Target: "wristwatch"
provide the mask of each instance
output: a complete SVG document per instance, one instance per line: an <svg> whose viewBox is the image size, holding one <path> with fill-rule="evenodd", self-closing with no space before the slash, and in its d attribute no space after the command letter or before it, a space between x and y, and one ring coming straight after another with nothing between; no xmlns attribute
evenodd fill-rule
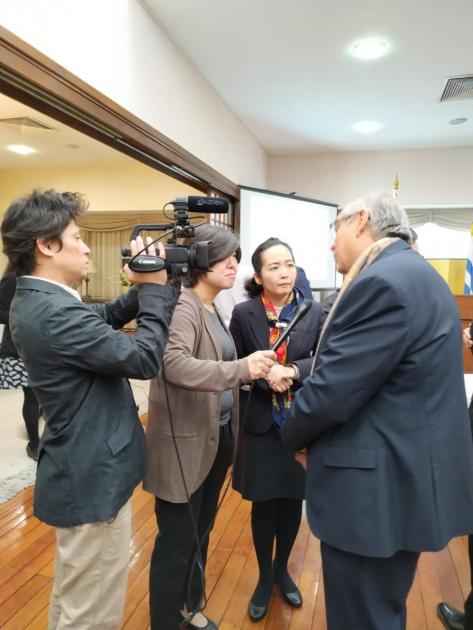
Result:
<svg viewBox="0 0 473 630"><path fill-rule="evenodd" d="M294 376L291 378L294 380L299 380L300 374L300 372L298 366L294 364L290 364L286 367L291 367L294 371Z"/></svg>

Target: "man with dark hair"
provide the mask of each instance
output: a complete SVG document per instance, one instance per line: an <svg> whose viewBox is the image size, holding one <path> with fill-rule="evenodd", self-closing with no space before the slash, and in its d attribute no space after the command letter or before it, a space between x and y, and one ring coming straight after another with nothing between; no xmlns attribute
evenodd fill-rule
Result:
<svg viewBox="0 0 473 630"><path fill-rule="evenodd" d="M29 374L31 386L41 404L46 422L38 453L38 466L34 502L34 515L56 528L56 571L51 600L49 630L62 630L66 628L111 630L118 628L122 614L126 589L131 521L130 497L145 473L145 437L127 378L150 379L160 370L173 309L179 293L178 288L166 286L166 271L138 275L125 267L126 276L136 285L127 294L103 305L84 305L75 289L87 274L90 250L81 238L77 221L87 207L79 194L50 192L35 192L12 203L7 210L1 227L4 250L19 277L10 317L12 337ZM136 335L131 338L119 329L134 317L138 323ZM133 254L143 247L142 239L131 245Z"/></svg>
<svg viewBox="0 0 473 630"><path fill-rule="evenodd" d="M307 514L311 529L321 542L328 630L403 630L406 626L406 599L414 578L420 551L439 551L454 537L473 531L473 457L463 374L460 322L455 299L439 275L406 241L408 218L391 195L375 193L362 197L343 209L336 219L333 250L339 273L345 274L344 283L324 325L312 372L297 392L282 431L283 440L296 450L307 448L308 469L306 486Z"/></svg>

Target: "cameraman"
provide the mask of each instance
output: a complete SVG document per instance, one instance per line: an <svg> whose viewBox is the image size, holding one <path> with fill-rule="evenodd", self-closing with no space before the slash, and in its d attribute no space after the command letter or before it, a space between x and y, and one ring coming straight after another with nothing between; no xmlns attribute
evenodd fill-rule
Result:
<svg viewBox="0 0 473 630"><path fill-rule="evenodd" d="M18 276L17 291L11 307L10 322L13 340L28 371L31 386L43 409L46 425L39 447L34 506L34 516L56 528L56 569L50 607L49 630L62 630L66 628L111 630L119 627L126 591L131 523L130 497L145 471L145 438L127 377L148 379L157 374L161 367L171 316L180 291L167 285L166 271L136 275L125 266L126 275L136 286L125 295L103 305L84 305L75 289L87 274L90 250L81 238L77 221L87 208L80 194L35 191L29 196L14 201L6 211L1 227L4 250ZM139 324L133 338L118 330L135 316ZM142 248L142 239L131 245L133 254Z"/></svg>

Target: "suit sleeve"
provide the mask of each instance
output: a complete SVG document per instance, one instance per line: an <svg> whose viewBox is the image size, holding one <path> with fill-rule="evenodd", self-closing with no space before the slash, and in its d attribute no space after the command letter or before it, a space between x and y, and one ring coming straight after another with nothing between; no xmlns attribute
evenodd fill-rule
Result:
<svg viewBox="0 0 473 630"><path fill-rule="evenodd" d="M211 359L198 359L193 356L195 343L200 331L195 310L187 303L179 302L176 308L171 325L170 334L164 361L164 373L167 381L184 389L216 392L223 391L251 381L248 364L245 358L231 361L227 361Z"/></svg>
<svg viewBox="0 0 473 630"><path fill-rule="evenodd" d="M305 448L325 433L336 429L352 419L377 392L396 368L404 353L408 342L407 306L395 288L381 278L371 276L357 281L347 292L327 331L327 342L323 341L314 373L304 381L303 386L296 393L287 419L282 428L283 441L295 449Z"/></svg>
<svg viewBox="0 0 473 630"><path fill-rule="evenodd" d="M103 304L89 304L88 307L100 316L108 324L117 330L121 328L137 316L139 304L138 301L138 291L137 287L133 287L116 299Z"/></svg>
<svg viewBox="0 0 473 630"><path fill-rule="evenodd" d="M317 308L318 312L314 322L316 329L316 333L313 339L312 346L307 349L307 354L315 352L325 319L325 314L320 304L314 301L312 308ZM309 356L310 357L291 361L291 363L297 365L300 373L299 382L301 382L308 376L309 376L313 360L313 355Z"/></svg>
<svg viewBox="0 0 473 630"><path fill-rule="evenodd" d="M138 305L137 330L133 337L113 328L99 312L86 306L77 300L72 300L52 313L48 321L48 333L51 345L65 364L106 375L121 376L130 378L149 379L157 375L161 367L173 310L179 294L179 288L152 284L144 284L136 289Z"/></svg>

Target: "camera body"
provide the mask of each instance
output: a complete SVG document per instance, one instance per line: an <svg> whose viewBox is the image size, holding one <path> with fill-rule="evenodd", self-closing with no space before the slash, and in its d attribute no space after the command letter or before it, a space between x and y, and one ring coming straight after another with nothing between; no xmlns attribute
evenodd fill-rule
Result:
<svg viewBox="0 0 473 630"><path fill-rule="evenodd" d="M208 259L208 249L209 241L204 241L191 245L180 245L176 243L177 239L192 238L195 234L195 226L189 222L189 212L224 213L228 212L228 200L217 197L206 197L191 196L187 197L178 197L170 203L174 208L174 222L169 224L140 224L134 227L131 233L130 240L134 240L142 231L160 231L169 232L170 236L165 247L165 257L145 255L142 251L133 257L130 249L122 246L122 265L128 264L132 271L142 273L153 272L166 269L169 275L175 277L186 275L190 269L209 270Z"/></svg>

